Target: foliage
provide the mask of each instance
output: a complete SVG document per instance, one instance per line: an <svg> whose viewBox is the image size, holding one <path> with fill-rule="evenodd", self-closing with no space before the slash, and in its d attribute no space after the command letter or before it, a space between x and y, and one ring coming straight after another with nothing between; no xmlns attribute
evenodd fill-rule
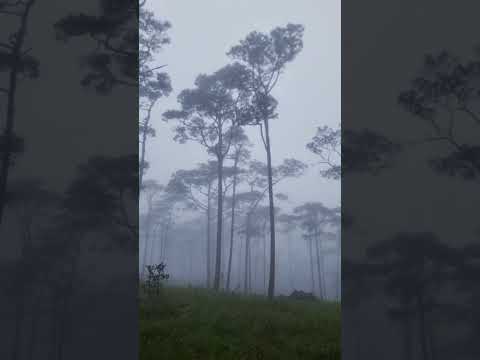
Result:
<svg viewBox="0 0 480 360"><path fill-rule="evenodd" d="M145 286L146 291L149 296L158 296L160 292L160 289L162 285L162 281L169 279L169 274L165 272L166 266L164 263L153 265L146 265L147 272L148 272L146 281Z"/></svg>
<svg viewBox="0 0 480 360"><path fill-rule="evenodd" d="M476 59L465 61L445 51L435 54L426 55L418 76L412 80L410 89L401 92L398 98L399 103L404 109L429 126L432 134L424 137L420 142L437 142L447 144L451 150L445 155L433 157L429 163L437 172L470 180L476 180L480 175L480 147L478 143L478 132L480 128L480 117L477 110L480 97L480 61Z"/></svg>
<svg viewBox="0 0 480 360"><path fill-rule="evenodd" d="M64 41L78 37L89 37L93 42L92 51L85 55L84 62L88 70L82 81L83 86L92 86L100 93L108 93L117 85L138 87L138 43L139 39L138 28L138 2L131 0L100 0L98 6L98 14L70 14L62 18L53 25L58 39Z"/></svg>
<svg viewBox="0 0 480 360"><path fill-rule="evenodd" d="M384 137L367 129L359 130L333 129L327 126L318 127L316 134L307 145L308 149L321 158L320 164L323 166L320 172L323 177L329 178L337 180L341 178L342 170L344 174L366 172L373 174L377 174L382 170L390 166L394 158L402 148L397 144Z"/></svg>
<svg viewBox="0 0 480 360"><path fill-rule="evenodd" d="M166 111L163 115L166 121L175 120L177 124L174 129L175 133L174 139L179 142L194 141L205 147L210 154L216 155L219 160L227 156L238 131L239 119L243 116L245 96L242 77L246 77L242 66L238 64L230 64L211 75L200 74L196 80L194 89L184 89L177 98L182 109Z"/></svg>

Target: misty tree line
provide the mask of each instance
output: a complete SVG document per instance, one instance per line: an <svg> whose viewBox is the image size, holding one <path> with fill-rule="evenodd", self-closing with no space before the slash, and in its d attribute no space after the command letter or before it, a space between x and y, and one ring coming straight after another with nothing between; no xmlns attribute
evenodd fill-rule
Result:
<svg viewBox="0 0 480 360"><path fill-rule="evenodd" d="M402 350L399 354L400 358L430 360L457 357L478 358L480 348L477 340L480 318L477 308L479 293L477 283L480 272L478 260L480 255L478 242L467 242L458 246L452 246L441 239L446 235L431 231L417 232L407 229L389 235L367 248L364 259L343 259L344 292L343 303L347 316L360 319L362 312L370 306L381 307L384 315L393 331L395 343L388 342L388 348L382 350L391 354L393 343ZM355 131L342 129L345 145L342 152L342 170L350 175L362 172L376 174L397 166L399 153L421 147L431 150L427 165L439 176L447 176L457 180L462 180L467 184L477 184L480 177L480 154L479 133L480 125L479 104L480 86L478 81L480 73L480 65L477 48L473 56L464 59L448 51L426 54L408 88L400 92L397 99L400 106L417 122L425 126L425 132L405 141L393 141L367 130ZM360 359L373 357L369 344L378 344L378 338L362 335L352 339L355 356ZM356 219L343 213L344 231L358 231L361 226ZM360 322L351 321L357 328L355 334L362 334ZM383 294L386 302L379 304L379 293ZM346 181L354 181L350 176L345 176ZM354 148L356 155L349 153ZM455 242L460 239L450 239Z"/></svg>
<svg viewBox="0 0 480 360"><path fill-rule="evenodd" d="M278 251L276 237L278 221L289 235L298 228L305 240L310 261L311 289L321 297L325 296L324 242L335 242L336 272L339 273L340 254L339 235L340 209L329 209L319 202L307 203L294 209L294 214L283 213L274 203L288 200L288 195L274 192L274 186L285 179L300 177L308 166L297 159L285 159L277 166L273 166L270 133L270 127L278 117L277 102L272 93L286 68L303 48L303 26L295 23L273 29L270 33L252 32L227 52L231 62L213 73L198 75L193 88L182 90L178 96L179 109L164 111L163 120L174 124L174 140L180 143L194 142L200 145L211 159L195 168L176 171L166 185L160 185L153 180L142 180L148 167L145 155L147 138L155 135L151 122L151 110L159 98L169 95L172 89L169 76L165 73L149 71L140 94L141 119L140 124L140 183L147 205L141 217L143 246L140 262L141 275L145 275L145 265L161 261L168 262L168 249L175 241L172 231L183 224L174 225L179 210L192 210L201 215L204 229L205 287L232 289L232 262L239 245L244 249L242 289L245 293L252 290L252 260L261 252L265 292L270 299L274 296ZM150 11L143 9L140 14L141 44L144 38L145 54L141 63L150 68L159 69L152 52L171 42L166 32L171 26L170 22L157 20ZM339 165L340 149L339 132L324 134L320 127L318 133L306 147L320 156L320 162L323 167L322 176L339 179L340 175ZM244 126L255 126L265 150L266 163L251 158L250 151L251 144L244 131ZM261 239L261 249L255 249L256 239ZM154 23L155 31L147 31L147 25ZM340 287L337 276L337 295Z"/></svg>
<svg viewBox="0 0 480 360"><path fill-rule="evenodd" d="M135 210L138 197L138 157L136 153L114 157L95 155L82 161L62 190L53 189L51 185L39 178L17 175L14 170L30 140L17 135L16 127L20 90L27 80L41 78L42 63L35 56L35 45L27 38L36 7L42 6L42 1L28 0L24 1L0 1L0 20L13 30L4 32L0 41L0 72L2 83L0 90L2 117L2 132L0 136L0 217L2 244L7 250L1 264L1 300L7 302L2 323L11 330L2 334L6 350L1 355L14 360L44 358L60 360L69 356L85 320L77 316L85 305L81 301L99 295L91 292L92 284L85 267L89 257L97 253L110 253L112 248L129 253L136 249L138 238L138 217ZM66 41L78 37L91 39L91 52L85 54L83 79L80 85L93 88L100 94L109 94L117 86L138 88L138 35L136 20L139 13L137 1L100 1L96 14L67 14L51 26L58 41Z"/></svg>

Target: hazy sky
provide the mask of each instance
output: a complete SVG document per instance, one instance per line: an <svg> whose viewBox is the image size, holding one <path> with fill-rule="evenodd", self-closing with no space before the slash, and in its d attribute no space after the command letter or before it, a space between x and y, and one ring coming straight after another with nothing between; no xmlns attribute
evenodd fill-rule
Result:
<svg viewBox="0 0 480 360"><path fill-rule="evenodd" d="M340 93L341 85L341 37L340 0L300 0L294 1L280 0L205 0L201 1L181 0L149 1L151 8L157 16L172 23L170 34L172 42L158 56L158 64L167 64L174 91L168 99L162 99L157 105L153 113L153 125L157 131L157 137L148 143L147 158L151 166L146 177L165 183L177 168L188 169L207 159L204 149L196 143L181 145L173 141L172 125L161 122L161 114L166 110L179 107L175 98L181 90L192 87L196 76L201 73L211 73L230 62L225 52L252 31L257 30L267 32L277 26L283 26L290 22L303 24L305 28L304 49L288 67L280 80L274 93L279 102L279 117L272 125L272 147L274 164L278 164L285 158L294 157L309 164L319 160L304 147L314 134L318 125L328 125L334 127L340 125L341 111ZM288 180L278 186L277 190L289 194L294 206L306 201L321 201L330 206L338 206L340 202L340 182L322 179L318 172L318 167L313 167L303 178ZM255 146L252 152L253 157L266 162L266 156L260 140L257 128L249 128L248 133Z"/></svg>

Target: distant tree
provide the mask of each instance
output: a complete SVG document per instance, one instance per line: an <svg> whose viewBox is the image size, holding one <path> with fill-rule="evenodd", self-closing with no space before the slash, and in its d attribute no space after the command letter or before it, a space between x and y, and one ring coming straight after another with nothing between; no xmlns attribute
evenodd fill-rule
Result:
<svg viewBox="0 0 480 360"><path fill-rule="evenodd" d="M154 224L153 213L153 209L155 198L160 195L164 188L154 180L149 180L145 181L144 188L144 192L146 196L147 206L144 224L143 228L144 238L144 248L143 257L141 263L143 266L142 276L145 275L145 267L147 263L147 256L149 243Z"/></svg>
<svg viewBox="0 0 480 360"><path fill-rule="evenodd" d="M458 252L441 243L433 233L400 233L369 248L366 255L374 262L370 269L370 276L378 276L385 279L384 284L386 293L394 302L389 310L390 316L404 322L406 344L406 348L412 351L411 334L415 318L417 319L420 341L420 348L422 359L428 359L431 348L428 339L434 335L430 333L429 314L442 305L438 301L438 295L461 261Z"/></svg>
<svg viewBox="0 0 480 360"><path fill-rule="evenodd" d="M251 124L259 126L267 155L268 184L269 188L270 225L270 254L271 260L270 264L269 287L268 295L271 300L274 296L275 280L275 238L274 203L271 145L270 140L270 121L277 117L275 110L277 103L271 94L287 64L293 60L303 47L302 37L304 29L302 25L290 24L284 27L277 27L268 34L257 32L252 32L237 45L231 48L227 55L245 65L249 71L248 82L249 87L252 92L251 101L251 115L244 120L244 124Z"/></svg>
<svg viewBox="0 0 480 360"><path fill-rule="evenodd" d="M293 263L292 260L291 233L297 228L298 224L298 220L296 215L283 213L278 216L278 222L282 225L281 229L287 236L287 260L288 266L289 282L291 290L295 290L294 285L293 276L294 270L292 267Z"/></svg>
<svg viewBox="0 0 480 360"><path fill-rule="evenodd" d="M170 232L175 222L175 215L177 204L180 204L183 200L183 194L179 194L176 189L167 186L167 187L158 200L155 201L152 211L152 216L154 225L159 233L158 240L159 240L160 250L159 258L160 262L165 263L166 259L168 241ZM154 246L155 242L152 242L152 247L150 251L150 263L154 263L154 257L155 252Z"/></svg>
<svg viewBox="0 0 480 360"><path fill-rule="evenodd" d="M241 127L236 130L237 134L233 137L232 142L233 152L227 157L233 161L233 179L232 186L231 209L230 232L230 241L228 263L226 285L226 290L230 291L230 284L232 264L233 250L235 227L236 193L238 184L242 179L241 175L245 172L241 168L250 157L250 152L248 148L251 144Z"/></svg>
<svg viewBox="0 0 480 360"><path fill-rule="evenodd" d="M266 194L269 190L268 179L268 172L267 165L256 160L249 162L249 167L245 181L249 188L247 191L237 194L237 201L245 215L245 223L243 231L245 235L245 268L244 291L247 292L247 272L249 268L250 254L250 242L252 235L252 217L254 212L264 199ZM271 172L273 176L272 182L273 186L285 179L290 178L298 177L302 175L308 166L301 161L294 159L285 159L283 163L273 168Z"/></svg>
<svg viewBox="0 0 480 360"><path fill-rule="evenodd" d="M211 230L210 231L211 219L211 211L212 207L211 203L215 193L214 183L217 178L217 164L210 160L209 162L200 164L197 168L190 170L179 170L175 172L167 186L168 192L176 193L183 198L186 205L191 209L200 210L205 213L206 219L206 285L210 288L211 280L211 262L210 258L211 254L210 246Z"/></svg>
<svg viewBox="0 0 480 360"><path fill-rule="evenodd" d="M16 297L15 302L15 324L13 328L14 339L13 344L13 357L18 358L22 341L22 330L25 320L25 313L28 299L34 295L34 288L39 276L36 272L42 270L38 268L38 261L35 260L36 253L34 243L34 237L44 229L45 225L55 212L54 209L60 202L61 198L47 189L41 181L36 179L23 179L15 181L9 188L8 197L8 205L12 210L18 222L20 235L20 257L17 263L17 268L14 272L15 292Z"/></svg>
<svg viewBox="0 0 480 360"><path fill-rule="evenodd" d="M304 230L304 237L308 242L311 263L312 283L312 289L314 289L313 270L313 262L312 249L313 243L315 244L317 272L318 278L318 283L320 298L326 298L326 294L324 262L324 256L322 244L322 236L326 230L324 228L336 220L336 210L328 208L319 202L308 202L295 208L293 213L296 215L299 222L299 226Z"/></svg>
<svg viewBox="0 0 480 360"><path fill-rule="evenodd" d="M140 119L139 130L141 150L140 159L140 185L142 188L143 182L143 176L148 167L145 157L147 138L155 136L155 131L151 124L151 114L154 106L160 98L167 96L171 93L172 89L170 77L166 72L159 71L167 65L158 66L154 64L158 61L155 56L165 45L170 43L170 39L166 32L171 28L171 24L166 21L161 21L154 17L153 12L145 8L145 0L141 5L140 9L139 26L139 101Z"/></svg>
<svg viewBox="0 0 480 360"><path fill-rule="evenodd" d="M244 104L246 96L244 81L246 73L242 65L232 64L224 67L211 75L199 75L195 82L196 88L183 90L178 97L181 109L164 112L164 119L169 120L175 120L180 124L175 127L175 140L181 143L188 141L194 141L205 147L208 153L216 157L217 167L217 236L214 284L214 289L218 290L220 286L220 278L222 247L223 201L224 161L230 150L236 131L241 119L245 118Z"/></svg>
<svg viewBox="0 0 480 360"><path fill-rule="evenodd" d="M22 78L36 78L39 74L39 62L30 53L30 49L26 48L25 43L28 27L28 22L35 0L29 0L25 1L0 1L0 16L4 16L2 22L8 24L13 20L17 27L14 32L10 33L6 30L5 34L6 40L0 40L0 73L7 73L7 81L5 85L0 87L0 100L3 102L4 97L6 110L5 119L5 125L0 136L0 154L1 158L0 169L0 225L2 222L4 209L6 201L9 172L12 162L13 156L23 150L23 140L16 136L14 130L16 111L17 90L19 82Z"/></svg>
<svg viewBox="0 0 480 360"><path fill-rule="evenodd" d="M479 111L480 97L480 86L478 79L480 71L479 49L477 45L470 57L463 58L445 50L425 55L414 78L410 82L409 87L398 95L398 103L419 122L426 125L426 132L407 142L408 145L425 145L437 151L429 159L428 164L437 174L450 176L476 183L480 180L480 115ZM469 314L461 319L469 318L467 322L473 335L470 340L463 342L456 352L468 350L470 355L472 350L478 355L480 351L476 336L480 327L480 315L476 309L480 294L475 285L479 273L478 266L479 253L477 242L465 246L461 253L462 264L456 268L455 287L461 294L456 294L457 298L466 295L468 303L460 309L454 309L452 319L458 319L460 314ZM427 262L435 254L435 247L425 256ZM457 252L453 249L449 249L452 254ZM427 305L425 311L429 310Z"/></svg>

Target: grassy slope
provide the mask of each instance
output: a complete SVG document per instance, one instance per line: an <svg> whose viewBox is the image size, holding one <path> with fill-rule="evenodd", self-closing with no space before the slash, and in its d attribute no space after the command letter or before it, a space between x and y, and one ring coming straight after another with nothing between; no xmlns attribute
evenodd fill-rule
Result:
<svg viewBox="0 0 480 360"><path fill-rule="evenodd" d="M340 359L340 308L339 304L282 299L275 300L272 304L262 297L248 297L224 294L218 295L206 290L194 289L166 288L160 299L148 301L143 299L140 308L140 359L184 360L229 360L233 359L242 360L252 359L279 360Z"/></svg>

